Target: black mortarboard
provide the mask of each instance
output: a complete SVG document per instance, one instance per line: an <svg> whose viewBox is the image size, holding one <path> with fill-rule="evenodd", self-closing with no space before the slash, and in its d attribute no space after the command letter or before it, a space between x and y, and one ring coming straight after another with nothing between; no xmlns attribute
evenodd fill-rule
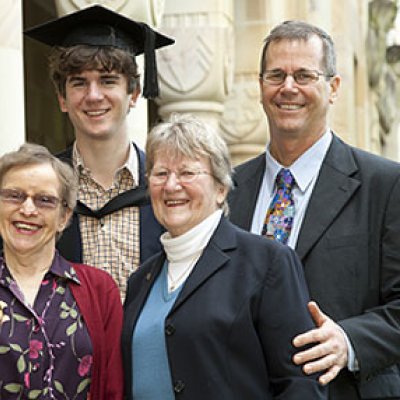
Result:
<svg viewBox="0 0 400 400"><path fill-rule="evenodd" d="M80 44L98 46L113 46L128 51L134 55L145 54L143 97L152 98L158 96L158 85L155 49L173 44L174 40L154 30L145 23L134 21L124 16L99 5L95 5L31 28L23 32L29 37L51 46L69 47Z"/></svg>

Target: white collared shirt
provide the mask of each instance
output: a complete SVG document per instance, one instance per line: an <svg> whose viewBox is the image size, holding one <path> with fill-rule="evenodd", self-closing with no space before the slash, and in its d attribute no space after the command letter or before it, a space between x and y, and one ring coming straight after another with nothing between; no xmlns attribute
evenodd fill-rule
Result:
<svg viewBox="0 0 400 400"><path fill-rule="evenodd" d="M295 186L292 191L295 208L295 214L292 228L287 245L293 249L295 249L299 233L310 198L320 170L321 166L332 140L332 132L328 129L317 142L304 153L289 167L285 167L278 163L270 154L268 145L266 151L266 167L262 183L260 189L252 221L251 232L261 235L267 210L276 192L276 177L281 168L289 168L296 181Z"/></svg>

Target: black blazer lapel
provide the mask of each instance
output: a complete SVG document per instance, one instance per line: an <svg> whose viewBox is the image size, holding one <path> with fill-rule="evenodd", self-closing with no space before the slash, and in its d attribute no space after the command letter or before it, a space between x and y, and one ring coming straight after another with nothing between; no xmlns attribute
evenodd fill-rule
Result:
<svg viewBox="0 0 400 400"><path fill-rule="evenodd" d="M297 242L296 251L302 260L318 240L324 233L349 200L350 200L359 187L361 183L354 175L358 170L352 153L349 146L345 144L334 135L332 142L325 159L322 164L319 176L316 183L307 208Z"/></svg>
<svg viewBox="0 0 400 400"><path fill-rule="evenodd" d="M135 282L135 286L130 288L130 289L134 295L135 300L131 302L130 294L128 293L125 301L124 308L127 324L129 328L133 328L150 291L157 277L158 276L165 261L165 255L163 252L160 256L150 260L138 269L137 274L141 274L141 278Z"/></svg>
<svg viewBox="0 0 400 400"><path fill-rule="evenodd" d="M220 269L230 260L230 256L225 253L225 251L236 247L236 239L233 226L223 217L222 217L221 221L210 241L204 250L203 253L185 283L171 311L171 314L180 307L186 300L190 296L206 281L215 273Z"/></svg>
<svg viewBox="0 0 400 400"><path fill-rule="evenodd" d="M230 221L243 229L250 231L254 212L265 169L265 153L262 153L261 155L237 168L233 176L234 186L229 195L229 202L232 212L230 215Z"/></svg>
<svg viewBox="0 0 400 400"><path fill-rule="evenodd" d="M215 232L196 265L186 281L171 311L172 312L178 308L185 300L195 292L197 288L223 266L230 258L225 251L236 247L236 243L235 228L223 217ZM137 274L142 274L141 278L135 281L135 285L128 289L134 293L135 300L131 301L129 291L125 303L125 324L131 334L133 328L150 291L165 262L165 253L161 253L163 255L150 260L141 266Z"/></svg>

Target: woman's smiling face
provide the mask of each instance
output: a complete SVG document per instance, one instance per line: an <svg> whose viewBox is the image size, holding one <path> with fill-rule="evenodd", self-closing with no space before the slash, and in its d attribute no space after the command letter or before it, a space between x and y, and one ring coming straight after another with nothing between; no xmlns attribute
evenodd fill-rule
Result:
<svg viewBox="0 0 400 400"><path fill-rule="evenodd" d="M48 251L54 254L56 233L62 231L66 225L69 218L69 214L62 204L60 197L60 182L51 164L43 163L12 168L4 174L1 184L1 189L10 189L29 195L22 204L14 204L0 197L0 234L3 239L5 252L9 251L20 254L41 254ZM54 208L38 208L33 201L34 195L46 195L60 200Z"/></svg>
<svg viewBox="0 0 400 400"><path fill-rule="evenodd" d="M183 234L197 225L219 208L226 196L226 189L216 182L212 174L209 160L203 156L193 160L183 156L177 158L171 156L170 152L156 152L152 170L149 177L149 186L152 203L155 215L158 220L169 232L173 237L178 236ZM195 174L194 179L190 182L182 182L178 177L183 173ZM156 175L163 174L167 174L167 180L162 184L155 182L152 178L152 174Z"/></svg>

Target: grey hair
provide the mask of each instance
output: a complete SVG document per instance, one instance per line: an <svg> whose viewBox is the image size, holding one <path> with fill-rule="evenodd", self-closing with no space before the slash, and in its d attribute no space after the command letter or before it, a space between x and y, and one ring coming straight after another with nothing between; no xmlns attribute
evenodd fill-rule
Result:
<svg viewBox="0 0 400 400"><path fill-rule="evenodd" d="M337 74L336 65L336 53L334 43L330 35L323 30L306 22L293 20L289 20L282 23L273 28L264 41L260 63L260 74L263 74L266 68L267 60L267 49L272 42L277 42L282 40L297 41L301 40L308 41L311 37L316 36L322 40L323 48L322 67L327 76L333 76Z"/></svg>
<svg viewBox="0 0 400 400"><path fill-rule="evenodd" d="M24 143L18 150L7 153L0 158L0 187L2 184L5 174L14 168L42 164L50 164L57 175L60 185L60 197L70 211L74 209L77 201L78 183L77 178L71 166L63 162L51 154L47 148L43 146L31 143Z"/></svg>
<svg viewBox="0 0 400 400"><path fill-rule="evenodd" d="M146 164L147 176L151 173L154 165L156 154L159 150L165 150L170 153L172 157L186 157L194 160L203 157L210 161L211 171L212 175L217 183L223 186L228 192L232 187L232 169L228 147L220 135L212 126L189 114L172 114L170 118L167 122L163 122L154 127L149 134L146 145ZM229 211L227 200L225 199L223 204L220 205L226 216Z"/></svg>

